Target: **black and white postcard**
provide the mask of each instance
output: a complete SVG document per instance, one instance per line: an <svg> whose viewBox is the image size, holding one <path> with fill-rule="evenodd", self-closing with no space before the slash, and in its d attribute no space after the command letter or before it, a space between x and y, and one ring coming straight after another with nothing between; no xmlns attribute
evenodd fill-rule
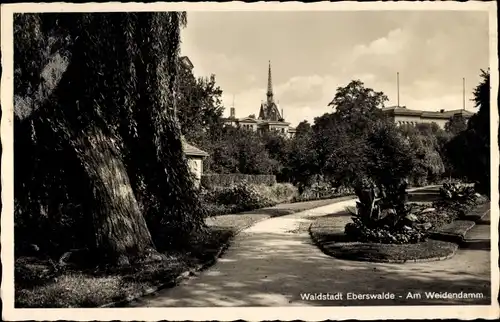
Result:
<svg viewBox="0 0 500 322"><path fill-rule="evenodd" d="M222 320L298 320L474 318L492 319L499 316L498 222L499 200L497 11L495 2L347 2L173 3L33 3L2 5L1 20L2 268L2 317L6 320Z"/></svg>

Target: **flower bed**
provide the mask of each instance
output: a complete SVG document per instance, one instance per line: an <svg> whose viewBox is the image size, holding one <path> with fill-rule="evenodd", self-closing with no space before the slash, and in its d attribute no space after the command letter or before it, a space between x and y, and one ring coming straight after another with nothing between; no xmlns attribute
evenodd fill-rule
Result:
<svg viewBox="0 0 500 322"><path fill-rule="evenodd" d="M373 189L365 189L357 192L359 199L355 210L350 209L348 213L342 216L319 218L310 228L310 233L313 240L325 253L339 258L365 261L388 262L428 261L445 259L453 256L468 230L474 226L474 221L459 220L486 200L477 194L469 187L460 187L453 196L441 190L441 199L432 203L421 203L415 204L402 202L404 195L403 190L398 194L393 192L392 196Z"/></svg>
<svg viewBox="0 0 500 322"><path fill-rule="evenodd" d="M351 260L379 262L397 263L431 261L442 260L452 257L455 253L458 247L455 243L433 240L429 239L425 241L417 243L399 244L375 243L370 243L354 241L350 240L341 230L342 225L350 220L348 216L342 216L340 217L326 217L317 219L310 227L310 235L314 243L326 254L337 258Z"/></svg>

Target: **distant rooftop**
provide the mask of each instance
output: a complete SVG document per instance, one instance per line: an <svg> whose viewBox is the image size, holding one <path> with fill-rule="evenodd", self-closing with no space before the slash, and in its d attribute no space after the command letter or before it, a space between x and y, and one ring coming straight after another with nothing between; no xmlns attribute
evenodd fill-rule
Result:
<svg viewBox="0 0 500 322"><path fill-rule="evenodd" d="M475 113L465 110L461 109L451 110L429 111L409 109L404 106L391 106L389 107L385 107L381 109L385 112L394 115L399 115L418 116L424 118L449 118L457 114L460 114L465 117L470 117Z"/></svg>

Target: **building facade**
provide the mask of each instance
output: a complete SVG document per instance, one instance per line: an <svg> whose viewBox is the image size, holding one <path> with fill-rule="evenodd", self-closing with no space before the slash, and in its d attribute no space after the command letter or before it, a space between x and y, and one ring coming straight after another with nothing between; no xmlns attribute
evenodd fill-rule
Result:
<svg viewBox="0 0 500 322"><path fill-rule="evenodd" d="M415 125L421 123L436 123L440 128L444 129L447 122L453 117L457 115L461 115L467 122L474 113L472 113L466 110L451 110L447 111L443 110L437 111L425 111L408 109L404 106L394 106L392 107L385 107L381 109L398 125L402 125L406 124L411 125Z"/></svg>
<svg viewBox="0 0 500 322"><path fill-rule="evenodd" d="M190 144L183 138L181 139L182 143L183 151L187 159L189 168L194 177L194 186L199 187L201 183L201 179L203 172L203 160L210 155L206 152Z"/></svg>
<svg viewBox="0 0 500 322"><path fill-rule="evenodd" d="M260 133L273 132L281 134L287 137L293 137L296 131L294 127L290 127L290 123L285 121L283 114L283 109L280 110L276 101L275 103L272 82L272 76L271 65L269 61L268 78L266 100L261 103L258 116L252 115L242 118L236 118L235 113L235 106L231 107L229 117L225 119L225 124L228 126L233 126Z"/></svg>

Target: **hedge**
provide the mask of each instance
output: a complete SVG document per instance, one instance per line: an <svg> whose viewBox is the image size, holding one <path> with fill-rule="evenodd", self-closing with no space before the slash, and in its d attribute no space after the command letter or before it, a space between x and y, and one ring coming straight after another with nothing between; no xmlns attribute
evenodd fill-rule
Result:
<svg viewBox="0 0 500 322"><path fill-rule="evenodd" d="M206 188L221 186L228 186L245 182L249 184L264 185L268 185L270 186L276 184L276 175L259 175L237 174L204 174L201 178L201 184Z"/></svg>

